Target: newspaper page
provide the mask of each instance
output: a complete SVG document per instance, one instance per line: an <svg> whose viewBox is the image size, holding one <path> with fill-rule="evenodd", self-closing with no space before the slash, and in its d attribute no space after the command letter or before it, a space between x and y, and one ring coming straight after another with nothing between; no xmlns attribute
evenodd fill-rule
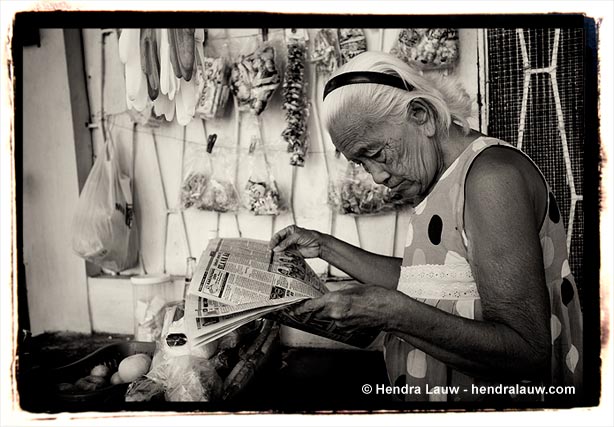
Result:
<svg viewBox="0 0 614 427"><path fill-rule="evenodd" d="M189 288L189 293L198 296L232 306L249 303L261 302L265 305L272 303L279 304L322 295L326 290L322 282L300 255L292 252L274 252L269 249L268 242L249 239L233 239L217 238L211 240L200 259Z"/></svg>
<svg viewBox="0 0 614 427"><path fill-rule="evenodd" d="M268 242L250 239L237 239L217 238L211 240L201 256L188 290L185 303L186 331L193 346L198 346L213 341L245 324L264 316L274 319L285 325L311 333L359 347L367 347L377 336L380 331L346 331L338 328L334 322L303 316L296 316L283 308L305 299L318 297L327 291L322 281L299 254L287 251L276 253L269 249Z"/></svg>

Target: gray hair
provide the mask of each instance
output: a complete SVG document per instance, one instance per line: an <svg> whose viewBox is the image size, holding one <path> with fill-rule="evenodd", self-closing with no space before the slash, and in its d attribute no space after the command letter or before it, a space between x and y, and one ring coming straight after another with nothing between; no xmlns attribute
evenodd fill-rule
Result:
<svg viewBox="0 0 614 427"><path fill-rule="evenodd" d="M452 122L461 126L466 134L471 130L467 120L471 115L471 104L469 96L456 80L449 77L443 78L440 74L424 76L417 70L391 54L380 52L368 51L357 56L336 71L333 76L350 71L375 71L399 76L415 87L411 92L380 84L356 84L340 87L328 94L322 108L322 118L325 128L330 131L337 123L348 123L348 119L353 123L362 123L367 126L385 121L399 123L407 120L408 108L412 100L420 98L431 106L435 114L437 137L442 143L447 140ZM347 129L343 136L349 138L353 132ZM358 112L361 117L349 116L348 112Z"/></svg>

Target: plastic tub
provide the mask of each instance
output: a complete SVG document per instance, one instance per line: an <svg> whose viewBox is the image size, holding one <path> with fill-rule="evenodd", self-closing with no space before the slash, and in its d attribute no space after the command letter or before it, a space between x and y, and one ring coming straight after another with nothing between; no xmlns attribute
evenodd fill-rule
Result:
<svg viewBox="0 0 614 427"><path fill-rule="evenodd" d="M138 341L155 341L160 337L164 313L163 309L165 305L173 300L174 292L174 287L171 276L167 274L151 275L135 276L131 277L133 291L134 338Z"/></svg>

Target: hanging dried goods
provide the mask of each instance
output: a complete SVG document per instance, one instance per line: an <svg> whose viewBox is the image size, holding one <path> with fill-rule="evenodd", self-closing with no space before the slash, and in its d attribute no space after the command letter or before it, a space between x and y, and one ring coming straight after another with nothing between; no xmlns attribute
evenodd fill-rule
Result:
<svg viewBox="0 0 614 427"><path fill-rule="evenodd" d="M283 86L283 108L286 112L286 128L281 135L288 144L288 150L291 154L290 164L294 166L304 166L307 149L307 121L309 113L307 97L306 98L305 69L306 53L305 36L303 31L294 31L290 30L286 33L288 52L288 57Z"/></svg>
<svg viewBox="0 0 614 427"><path fill-rule="evenodd" d="M255 52L246 56L242 56L239 61L232 65L230 77L230 88L237 101L240 110L249 110L256 114L260 114L265 109L270 98L280 83L280 77L275 65L275 51L273 47L268 45L264 45Z"/></svg>

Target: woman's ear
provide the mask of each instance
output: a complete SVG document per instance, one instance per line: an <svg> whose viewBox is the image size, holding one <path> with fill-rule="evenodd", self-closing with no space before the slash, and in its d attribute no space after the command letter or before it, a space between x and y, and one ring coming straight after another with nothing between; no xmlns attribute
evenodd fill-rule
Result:
<svg viewBox="0 0 614 427"><path fill-rule="evenodd" d="M410 122L417 126L421 127L425 132L426 136L432 137L436 134L435 111L430 103L421 98L415 98L410 101L408 112Z"/></svg>

